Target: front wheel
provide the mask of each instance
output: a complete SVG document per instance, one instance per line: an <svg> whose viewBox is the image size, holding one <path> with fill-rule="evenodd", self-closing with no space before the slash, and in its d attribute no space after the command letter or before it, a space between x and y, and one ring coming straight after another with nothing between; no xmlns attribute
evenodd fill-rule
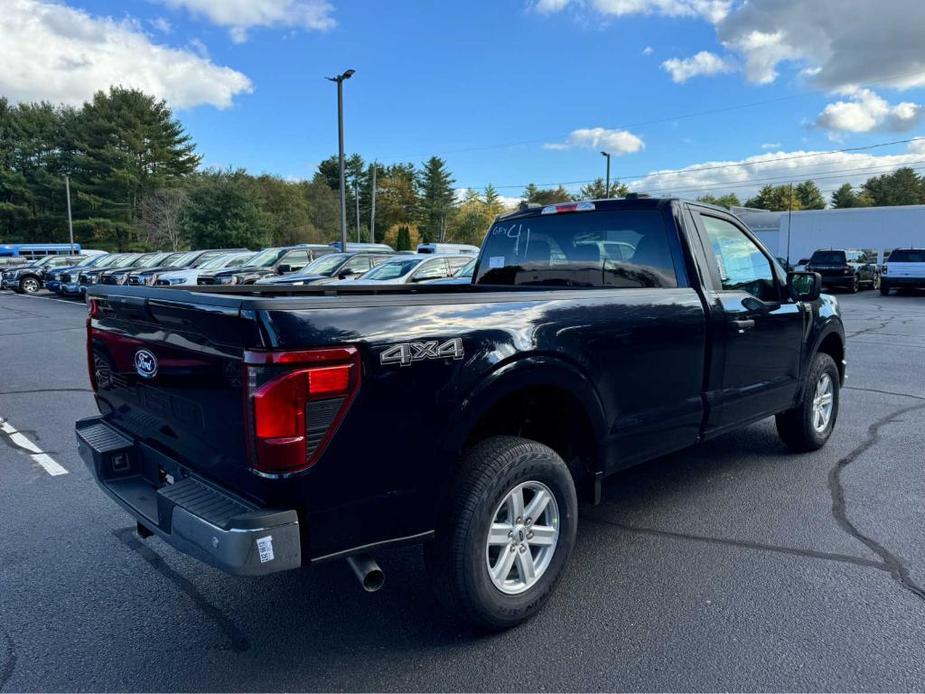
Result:
<svg viewBox="0 0 925 694"><path fill-rule="evenodd" d="M849 286L849 292L853 294L858 292L860 288L860 280L856 275L852 280Z"/></svg>
<svg viewBox="0 0 925 694"><path fill-rule="evenodd" d="M890 292L890 288L887 283L881 280L879 288L880 294L883 296L887 296Z"/></svg>
<svg viewBox="0 0 925 694"><path fill-rule="evenodd" d="M433 541L425 548L425 555L432 577L435 594L444 607L463 621L481 629L498 630L512 627L530 618L540 610L561 579L575 542L577 523L577 500L574 482L566 464L553 450L537 442L513 436L496 436L478 443L465 454L458 476L450 492Z"/></svg>
<svg viewBox="0 0 925 694"><path fill-rule="evenodd" d="M819 449L826 443L832 432L838 415L840 379L838 370L831 356L824 353L816 353L808 374L802 402L794 408L776 415L776 423L778 434L787 447L796 452L807 452Z"/></svg>
<svg viewBox="0 0 925 694"><path fill-rule="evenodd" d="M22 293L31 294L35 294L40 288L38 279L32 277L25 277L20 282L19 288Z"/></svg>

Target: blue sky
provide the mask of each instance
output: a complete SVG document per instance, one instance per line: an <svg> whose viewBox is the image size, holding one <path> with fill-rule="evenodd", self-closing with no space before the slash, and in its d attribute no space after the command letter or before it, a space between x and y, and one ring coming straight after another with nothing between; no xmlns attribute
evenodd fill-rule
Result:
<svg viewBox="0 0 925 694"><path fill-rule="evenodd" d="M723 185L745 196L763 180L818 173L824 190L848 180L861 180L885 167L925 160L925 147L916 142L857 153L806 157L780 163L773 159L917 137L925 82L925 52L913 29L925 25L925 2L848 0L752 0L474 0L470 2L307 0L5 0L21 13L0 21L0 81L0 93L14 99L38 98L73 102L112 81L145 87L167 98L196 142L206 165L239 167L291 177L310 177L318 161L337 151L335 86L322 78L351 67L358 72L345 86L347 150L382 162L421 161L432 153L445 157L460 187L493 184L506 195L517 196L523 184L581 181L604 174L603 147L613 151L613 177L624 179L662 170L764 157L757 165L645 178L635 184L644 189L723 193ZM25 42L32 32L43 53L21 56L11 41ZM26 75L19 80L2 76L18 69ZM187 71L181 81L174 63Z"/></svg>

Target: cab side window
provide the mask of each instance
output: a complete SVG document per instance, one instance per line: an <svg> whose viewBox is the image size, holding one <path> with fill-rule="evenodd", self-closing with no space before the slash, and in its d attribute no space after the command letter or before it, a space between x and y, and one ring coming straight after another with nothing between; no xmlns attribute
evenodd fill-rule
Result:
<svg viewBox="0 0 925 694"><path fill-rule="evenodd" d="M304 250L295 250L287 252L279 264L288 264L292 270L296 270L300 269L306 265L308 261L308 252Z"/></svg>
<svg viewBox="0 0 925 694"><path fill-rule="evenodd" d="M723 289L748 292L762 301L776 301L780 299L770 262L755 243L740 229L728 221L700 213L700 219L709 241L718 267Z"/></svg>

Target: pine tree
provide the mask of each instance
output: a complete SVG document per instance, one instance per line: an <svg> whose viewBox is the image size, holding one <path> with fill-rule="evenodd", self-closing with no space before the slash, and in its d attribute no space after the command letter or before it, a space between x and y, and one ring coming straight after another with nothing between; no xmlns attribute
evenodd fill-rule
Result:
<svg viewBox="0 0 925 694"><path fill-rule="evenodd" d="M824 209L826 205L824 197L815 182L811 180L807 180L795 186L793 190L795 197L799 200L801 208L805 210L817 210Z"/></svg>
<svg viewBox="0 0 925 694"><path fill-rule="evenodd" d="M613 198L625 197L629 190L627 186L617 181L611 181L609 190L603 178L597 178L593 182L582 187L578 196L580 199L589 200Z"/></svg>
<svg viewBox="0 0 925 694"><path fill-rule="evenodd" d="M454 191L452 186L455 181L446 167L445 161L439 157L433 156L425 164L419 176L419 199L422 227L422 238L424 242L444 241L445 239L448 218L454 206Z"/></svg>

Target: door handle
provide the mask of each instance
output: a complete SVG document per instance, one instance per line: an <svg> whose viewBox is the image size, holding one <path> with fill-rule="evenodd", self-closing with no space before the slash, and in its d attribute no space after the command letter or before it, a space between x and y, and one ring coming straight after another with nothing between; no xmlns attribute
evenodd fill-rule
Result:
<svg viewBox="0 0 925 694"><path fill-rule="evenodd" d="M744 334L748 330L755 326L755 319L734 319L729 321L733 329L739 334Z"/></svg>

